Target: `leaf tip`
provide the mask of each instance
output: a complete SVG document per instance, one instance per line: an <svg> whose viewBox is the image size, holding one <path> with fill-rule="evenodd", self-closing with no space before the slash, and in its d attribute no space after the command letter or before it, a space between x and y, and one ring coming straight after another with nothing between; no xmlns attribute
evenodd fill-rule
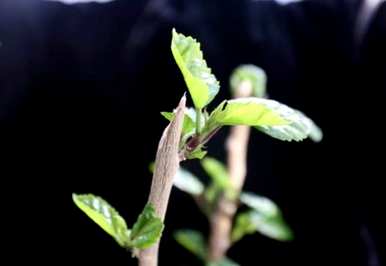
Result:
<svg viewBox="0 0 386 266"><path fill-rule="evenodd" d="M78 204L79 200L79 198L81 195L80 194L72 193L72 199L75 204Z"/></svg>

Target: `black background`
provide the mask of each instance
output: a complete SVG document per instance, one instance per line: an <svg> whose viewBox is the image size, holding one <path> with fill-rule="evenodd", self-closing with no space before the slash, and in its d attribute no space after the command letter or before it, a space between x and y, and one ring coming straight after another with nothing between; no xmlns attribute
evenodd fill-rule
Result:
<svg viewBox="0 0 386 266"><path fill-rule="evenodd" d="M159 112L172 110L186 88L170 52L171 29L197 37L201 42L207 60L223 87L212 107L228 96L228 78L233 68L243 63L257 64L267 71L269 96L301 110L311 117L323 128L325 137L322 143L282 143L256 132L251 136L246 189L270 197L280 205L287 220L296 234L292 243L279 243L259 235L249 236L229 251L229 256L243 266L254 265L363 265L376 266L385 264L384 203L382 180L384 176L384 104L386 84L386 4L381 5L361 44L354 42L354 24L360 1L316 0L281 6L270 1L214 0L184 1L138 1L118 0L105 5L85 4L68 6L58 3L33 0L0 0L0 131L2 223L2 265L14 265L21 261L46 265L136 265L136 261L116 245L113 240L88 220L72 203L71 193L92 193L102 196L120 211L129 224L133 223L146 202L151 180L148 165L154 158L158 140L166 122L161 119ZM200 265L193 256L177 245L171 236L174 229L191 228L207 232L206 221L188 196L177 190L173 190L161 247L161 265ZM223 142L227 133L226 128L208 145L209 152L217 158L224 159ZM196 160L183 164L198 174L202 173ZM13 260L5 264L7 254Z"/></svg>

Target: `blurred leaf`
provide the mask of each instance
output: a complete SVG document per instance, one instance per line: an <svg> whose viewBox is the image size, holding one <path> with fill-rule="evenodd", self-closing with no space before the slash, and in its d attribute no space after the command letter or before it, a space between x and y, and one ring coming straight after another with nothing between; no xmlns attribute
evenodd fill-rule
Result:
<svg viewBox="0 0 386 266"><path fill-rule="evenodd" d="M73 194L72 197L75 204L90 218L117 241L119 245L123 247L127 247L129 240L130 231L127 228L125 221L113 207L100 197L92 195L93 194L79 195Z"/></svg>
<svg viewBox="0 0 386 266"><path fill-rule="evenodd" d="M176 176L174 180L174 186L175 186L179 189L185 192L195 196L198 196L202 194L204 190L204 186L200 181L198 178L188 171L181 168L177 171L177 172Z"/></svg>
<svg viewBox="0 0 386 266"><path fill-rule="evenodd" d="M280 215L280 212L278 207L274 202L267 198L252 193L244 192L240 194L240 201L246 205L247 206L257 211L263 215L269 217L273 216Z"/></svg>
<svg viewBox="0 0 386 266"><path fill-rule="evenodd" d="M219 90L219 83L211 72L211 70L207 65L203 57L203 53L200 49L200 45L196 40L189 36L188 37L178 33L173 28L171 48L172 53L177 64L182 73L192 99L196 108L201 109L211 102L218 92Z"/></svg>
<svg viewBox="0 0 386 266"><path fill-rule="evenodd" d="M148 168L150 173L154 173L155 167L155 162L154 161L150 163L149 164Z"/></svg>
<svg viewBox="0 0 386 266"><path fill-rule="evenodd" d="M208 266L239 266L239 264L233 261L228 258L224 258L222 261L215 263L216 262L211 262L206 265Z"/></svg>
<svg viewBox="0 0 386 266"><path fill-rule="evenodd" d="M149 247L154 244L160 239L163 229L164 225L160 218L156 216L154 208L152 204L148 203L138 218L132 229L130 236L130 245L135 248L144 249Z"/></svg>
<svg viewBox="0 0 386 266"><path fill-rule="evenodd" d="M312 120L300 112L296 110L289 108L285 108L287 109L285 113L284 118L290 123L286 125L265 125L257 126L256 128L264 133L269 135L274 138L284 141L299 141L303 140L308 137L317 142L321 140L323 135L321 130L316 126Z"/></svg>
<svg viewBox="0 0 386 266"><path fill-rule="evenodd" d="M213 210L211 209L215 207L216 200L221 193L222 193L223 189L220 188L212 183L211 185L207 186L204 193L204 197L209 206L208 207L209 210ZM211 213L211 211L208 212Z"/></svg>
<svg viewBox="0 0 386 266"><path fill-rule="evenodd" d="M226 168L224 164L219 161L215 159L210 157L206 157L201 161L201 165L212 180L215 185L219 187L224 189L228 189L232 187L229 180L229 176Z"/></svg>
<svg viewBox="0 0 386 266"><path fill-rule="evenodd" d="M256 232L257 231L257 227L251 220L251 212L245 212L243 213L237 214L234 226L232 232L232 237L231 235L232 242L236 242L238 241L247 234L252 234Z"/></svg>
<svg viewBox="0 0 386 266"><path fill-rule="evenodd" d="M236 125L262 126L287 125L292 121L287 119L287 112L292 109L284 105L272 100L253 97L246 97L222 102L211 114L208 122L212 127L217 126L222 126L227 125L231 126Z"/></svg>
<svg viewBox="0 0 386 266"><path fill-rule="evenodd" d="M246 212L238 214L236 220L232 233L232 241L236 242L241 239L244 235L248 234L252 234L258 232L270 238L281 241L287 241L293 239L293 234L291 230L287 224L286 224L281 215L271 216L265 216L255 210L251 210Z"/></svg>
<svg viewBox="0 0 386 266"><path fill-rule="evenodd" d="M178 230L174 235L175 238L178 243L185 248L202 260L204 260L205 262L206 256L206 242L203 236L200 232L194 230L190 230L186 229L187 230Z"/></svg>
<svg viewBox="0 0 386 266"><path fill-rule="evenodd" d="M267 80L265 72L260 68L254 65L241 65L235 69L231 75L230 83L233 94L235 94L235 90L239 87L241 83L247 81L251 82L253 90L253 96L261 98L265 96L266 92L266 82Z"/></svg>

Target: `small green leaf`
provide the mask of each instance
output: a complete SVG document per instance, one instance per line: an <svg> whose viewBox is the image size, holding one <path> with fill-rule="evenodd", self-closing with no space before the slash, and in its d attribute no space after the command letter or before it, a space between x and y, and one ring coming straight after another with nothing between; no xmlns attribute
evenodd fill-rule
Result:
<svg viewBox="0 0 386 266"><path fill-rule="evenodd" d="M288 108L285 117L286 120L290 123L286 125L263 125L256 127L256 128L264 133L269 135L274 138L284 141L301 141L309 137L316 142L321 141L323 135L321 130L317 127L311 119L307 117L302 113L296 110Z"/></svg>
<svg viewBox="0 0 386 266"><path fill-rule="evenodd" d="M228 126L239 125L262 126L286 125L290 123L287 119L287 112L292 109L284 105L272 100L253 97L246 97L222 102L211 114L208 122L207 123L214 127L228 125Z"/></svg>
<svg viewBox="0 0 386 266"><path fill-rule="evenodd" d="M241 239L244 235L248 234L252 234L258 232L270 238L281 241L287 241L293 239L293 234L291 230L287 224L286 224L281 215L271 216L266 216L254 210L248 211L237 215L235 225L232 232L232 241L236 242Z"/></svg>
<svg viewBox="0 0 386 266"><path fill-rule="evenodd" d="M204 158L206 156L207 152L208 151L203 150L200 148L196 148L196 149L188 154L187 159L200 159L200 160Z"/></svg>
<svg viewBox="0 0 386 266"><path fill-rule="evenodd" d="M204 260L205 262L206 256L206 242L203 236L200 232L194 230L190 230L186 229L188 230L178 230L174 235L175 238L178 243L192 253L202 260Z"/></svg>
<svg viewBox="0 0 386 266"><path fill-rule="evenodd" d="M240 202L241 202L247 206L257 211L263 215L268 217L272 217L278 215L280 215L280 211L278 207L274 202L269 199L265 197L260 196L253 193L246 192L242 192L240 196Z"/></svg>
<svg viewBox="0 0 386 266"><path fill-rule="evenodd" d="M231 185L229 180L229 176L226 168L224 164L223 164L219 161L213 158L207 157L201 161L201 164L204 169L211 178L214 184L218 187L225 189L231 188Z"/></svg>
<svg viewBox="0 0 386 266"><path fill-rule="evenodd" d="M148 168L150 173L154 173L155 167L155 162L154 161L150 163L149 164Z"/></svg>
<svg viewBox="0 0 386 266"><path fill-rule="evenodd" d="M243 82L247 81L251 82L253 90L253 96L258 97L264 97L266 93L266 82L267 80L265 72L260 68L254 65L241 65L235 69L231 75L230 83L233 94L238 87Z"/></svg>
<svg viewBox="0 0 386 266"><path fill-rule="evenodd" d="M195 132L196 122L196 111L193 109L195 108L185 108L184 122L183 123L182 134L185 136L191 136ZM174 113L172 112L161 112L161 115L167 119L168 121L172 121L174 118ZM203 121L202 120L201 127L203 127Z"/></svg>
<svg viewBox="0 0 386 266"><path fill-rule="evenodd" d="M138 218L132 229L130 236L130 245L135 248L144 249L149 247L157 242L160 238L164 227L163 223L160 218L156 216L154 208L152 204L148 203Z"/></svg>
<svg viewBox="0 0 386 266"><path fill-rule="evenodd" d="M119 245L123 247L127 247L129 241L128 239L130 232L127 228L125 221L113 207L100 197L92 195L93 194L79 195L73 194L72 197L75 204L90 218L117 241Z"/></svg>
<svg viewBox="0 0 386 266"><path fill-rule="evenodd" d="M174 113L172 112L161 112L161 115L169 121L171 122L174 118Z"/></svg>
<svg viewBox="0 0 386 266"><path fill-rule="evenodd" d="M176 176L174 180L174 186L175 186L179 189L185 192L195 196L198 196L202 194L204 190L204 186L198 178L188 171L181 168L177 171L177 172Z"/></svg>
<svg viewBox="0 0 386 266"><path fill-rule="evenodd" d="M211 70L207 65L203 57L203 53L200 49L200 45L196 40L189 36L188 37L178 33L173 28L171 48L172 53L177 64L182 73L192 99L196 108L201 109L211 102L218 92L219 90L219 83L211 72Z"/></svg>

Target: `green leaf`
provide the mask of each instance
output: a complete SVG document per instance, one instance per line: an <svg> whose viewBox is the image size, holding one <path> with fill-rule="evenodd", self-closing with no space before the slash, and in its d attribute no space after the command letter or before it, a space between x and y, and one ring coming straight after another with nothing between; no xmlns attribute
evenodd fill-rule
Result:
<svg viewBox="0 0 386 266"><path fill-rule="evenodd" d="M175 186L179 189L185 192L195 196L198 196L202 194L204 190L204 186L198 178L188 171L181 168L177 171L177 172L176 176L174 180L174 186Z"/></svg>
<svg viewBox="0 0 386 266"><path fill-rule="evenodd" d="M266 93L266 84L267 78L265 72L260 68L254 65L241 65L235 69L231 75L230 83L233 94L235 94L235 91L241 83L247 81L251 82L253 90L253 96L258 97L264 97Z"/></svg>
<svg viewBox="0 0 386 266"><path fill-rule="evenodd" d="M206 172L211 178L214 184L218 187L225 189L231 188L231 185L229 179L229 175L226 168L224 164L213 158L207 157L200 162L202 166Z"/></svg>
<svg viewBox="0 0 386 266"><path fill-rule="evenodd" d="M193 109L195 108L185 108L184 122L183 123L182 134L185 136L191 136L195 132L196 122L196 111ZM161 112L161 115L167 119L168 121L172 121L174 118L174 112ZM201 127L203 127L204 122L202 119Z"/></svg>
<svg viewBox="0 0 386 266"><path fill-rule="evenodd" d="M245 213L241 213L236 216L236 220L232 231L231 238L233 243L237 242L238 241L243 237L248 234L252 234L256 232L257 231L257 227L251 220L251 212L243 212Z"/></svg>
<svg viewBox="0 0 386 266"><path fill-rule="evenodd" d="M281 241L287 241L293 239L293 234L291 230L287 224L286 224L281 215L271 216L266 216L254 210L251 210L246 212L238 214L236 220L232 233L232 241L235 242L241 239L244 235L248 234L252 234L258 232L270 238Z"/></svg>
<svg viewBox="0 0 386 266"><path fill-rule="evenodd" d="M206 242L203 236L200 232L194 230L190 230L186 229L187 230L178 230L174 235L175 238L178 243L192 253L202 260L204 260L205 262L206 256Z"/></svg>
<svg viewBox="0 0 386 266"><path fill-rule="evenodd" d="M240 214L236 217L236 222L232 234L232 241L235 242L242 238L244 235L259 232L266 236L277 240L286 241L293 239L293 234L291 230L284 220L279 207L274 202L267 198L252 193L244 192L240 196L240 201L252 209L251 210Z"/></svg>
<svg viewBox="0 0 386 266"><path fill-rule="evenodd" d="M130 245L135 248L144 249L149 247L157 242L160 238L164 227L163 223L160 218L156 216L154 208L151 203L148 203L138 218L132 229L130 236Z"/></svg>
<svg viewBox="0 0 386 266"><path fill-rule="evenodd" d="M155 167L155 162L154 161L150 163L149 164L148 169L150 173L154 173Z"/></svg>
<svg viewBox="0 0 386 266"><path fill-rule="evenodd" d="M172 112L161 112L161 115L169 121L171 122L174 118L174 113Z"/></svg>
<svg viewBox="0 0 386 266"><path fill-rule="evenodd" d="M265 216L270 217L277 216L275 215L280 215L280 211L278 207L274 202L269 199L265 197L260 196L253 193L246 192L242 192L240 196L240 202L251 208Z"/></svg>
<svg viewBox="0 0 386 266"><path fill-rule="evenodd" d="M127 228L125 221L113 207L100 197L91 194L79 195L73 194L72 197L75 204L90 218L117 241L119 245L123 247L127 247L129 242L128 238L130 234L130 232Z"/></svg>
<svg viewBox="0 0 386 266"><path fill-rule="evenodd" d="M272 100L253 97L246 97L222 102L211 114L208 122L207 123L213 127L226 125L230 126L237 125L262 126L287 125L290 121L287 120L287 113L292 109L285 105Z"/></svg>
<svg viewBox="0 0 386 266"><path fill-rule="evenodd" d="M223 189L220 188L213 183L207 187L206 188L204 193L204 197L209 206L207 206L209 210L210 210L215 207L216 200L221 193L222 193Z"/></svg>
<svg viewBox="0 0 386 266"><path fill-rule="evenodd" d="M263 125L256 127L256 128L264 133L269 135L274 138L284 141L301 141L309 137L316 142L321 141L323 135L321 130L317 127L311 119L307 117L302 113L296 110L288 108L285 118L290 123L286 125Z"/></svg>
<svg viewBox="0 0 386 266"><path fill-rule="evenodd" d="M199 148L197 148L193 151L189 153L187 159L200 159L200 160L204 158L206 156L207 152L208 151L202 150L202 149L198 147Z"/></svg>
<svg viewBox="0 0 386 266"><path fill-rule="evenodd" d="M189 36L177 33L173 28L171 48L172 53L177 64L182 73L192 99L196 108L201 109L211 102L218 92L219 90L219 83L211 72L211 70L207 65L203 57L203 53L200 49L200 45L196 40Z"/></svg>

